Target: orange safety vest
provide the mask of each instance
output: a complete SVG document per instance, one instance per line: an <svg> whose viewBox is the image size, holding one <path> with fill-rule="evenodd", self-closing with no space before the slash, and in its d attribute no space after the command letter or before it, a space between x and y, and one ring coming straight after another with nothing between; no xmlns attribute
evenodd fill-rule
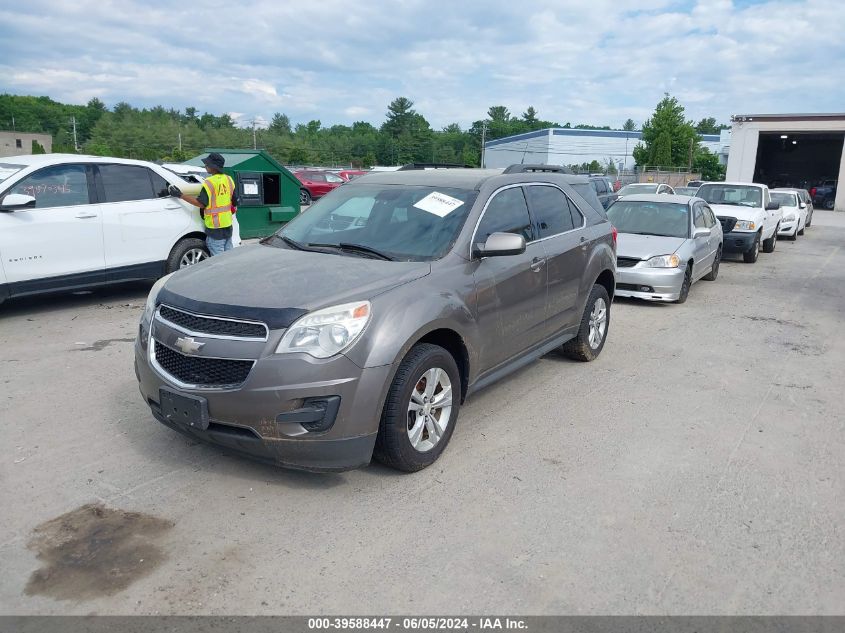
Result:
<svg viewBox="0 0 845 633"><path fill-rule="evenodd" d="M230 176L223 174L214 174L205 180L203 186L207 193L209 202L203 212L205 228L226 228L233 225L232 215L233 215L232 201L234 190L234 182Z"/></svg>

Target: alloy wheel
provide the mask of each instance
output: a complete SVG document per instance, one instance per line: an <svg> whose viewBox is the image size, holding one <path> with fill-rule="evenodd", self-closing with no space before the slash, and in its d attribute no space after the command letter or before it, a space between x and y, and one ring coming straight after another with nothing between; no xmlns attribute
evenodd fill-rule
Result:
<svg viewBox="0 0 845 633"><path fill-rule="evenodd" d="M431 450L438 444L445 433L451 420L452 404L452 385L447 372L443 368L435 367L426 371L417 381L412 391L408 407L407 431L412 447L419 452L427 452Z"/></svg>
<svg viewBox="0 0 845 633"><path fill-rule="evenodd" d="M207 258L207 254L201 248L192 248L185 252L180 260L179 268L182 269L195 264Z"/></svg>
<svg viewBox="0 0 845 633"><path fill-rule="evenodd" d="M603 298L599 297L595 302L589 317L589 335L588 340L589 344L592 349L597 349L601 343L605 334L607 326L607 306Z"/></svg>

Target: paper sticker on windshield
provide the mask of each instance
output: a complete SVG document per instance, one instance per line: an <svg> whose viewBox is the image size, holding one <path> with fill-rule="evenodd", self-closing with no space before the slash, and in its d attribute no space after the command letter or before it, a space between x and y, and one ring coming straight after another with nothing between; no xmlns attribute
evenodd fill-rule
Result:
<svg viewBox="0 0 845 633"><path fill-rule="evenodd" d="M259 189L257 183L244 183L243 185L244 195L259 195Z"/></svg>
<svg viewBox="0 0 845 633"><path fill-rule="evenodd" d="M444 217L463 204L463 201L438 192L432 192L413 205L415 207L441 217Z"/></svg>

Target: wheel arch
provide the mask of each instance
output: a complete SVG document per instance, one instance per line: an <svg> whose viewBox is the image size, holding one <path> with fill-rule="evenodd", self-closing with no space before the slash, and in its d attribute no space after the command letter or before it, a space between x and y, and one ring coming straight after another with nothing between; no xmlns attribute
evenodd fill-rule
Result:
<svg viewBox="0 0 845 633"><path fill-rule="evenodd" d="M461 380L461 403L463 403L467 395L470 365L469 352L463 337L454 330L447 328L438 328L427 333L411 344L408 348L410 350L416 345L422 343L427 343L439 346L447 350L454 359L458 367Z"/></svg>
<svg viewBox="0 0 845 633"><path fill-rule="evenodd" d="M611 301L613 300L615 292L615 278L612 272L608 269L604 269L597 277L594 283L602 285L606 290Z"/></svg>

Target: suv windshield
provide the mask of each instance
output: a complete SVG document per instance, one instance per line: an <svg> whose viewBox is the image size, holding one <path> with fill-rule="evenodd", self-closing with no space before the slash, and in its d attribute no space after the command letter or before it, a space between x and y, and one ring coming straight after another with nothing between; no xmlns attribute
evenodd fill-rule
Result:
<svg viewBox="0 0 845 633"><path fill-rule="evenodd" d="M1 182L7 179L24 168L24 165L6 164L0 163L0 182Z"/></svg>
<svg viewBox="0 0 845 633"><path fill-rule="evenodd" d="M697 196L712 204L734 205L737 206L758 207L762 207L762 193L760 187L739 185L713 184L704 183L697 191Z"/></svg>
<svg viewBox="0 0 845 633"><path fill-rule="evenodd" d="M607 215L613 226L621 233L649 235L684 238L689 237L689 208L686 204L655 202L627 201L623 199L614 203L608 210Z"/></svg>
<svg viewBox="0 0 845 633"><path fill-rule="evenodd" d="M796 194L792 193L784 192L771 192L771 200L780 204L781 206L794 207L799 206L796 198Z"/></svg>
<svg viewBox="0 0 845 633"><path fill-rule="evenodd" d="M276 233L283 241L272 240L272 245L319 250L329 248L343 254L409 261L421 261L438 259L445 255L456 239L477 196L477 191L440 187L348 183L324 197Z"/></svg>

